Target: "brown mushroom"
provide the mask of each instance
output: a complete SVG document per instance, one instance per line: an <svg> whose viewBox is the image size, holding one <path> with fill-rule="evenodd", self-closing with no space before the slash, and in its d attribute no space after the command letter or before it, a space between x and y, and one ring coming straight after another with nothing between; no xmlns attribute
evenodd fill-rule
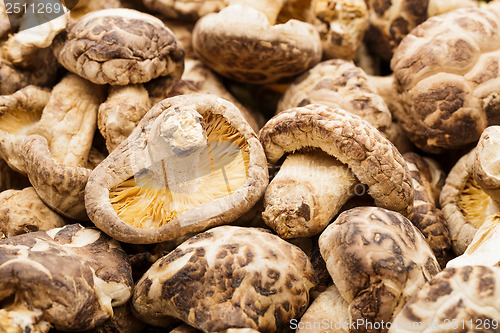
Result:
<svg viewBox="0 0 500 333"><path fill-rule="evenodd" d="M91 12L105 9L118 8L124 7L123 6L122 0L93 1L91 0L80 0L76 1L67 1L67 6L71 4L72 6L74 3L74 6L70 7L71 20L74 21Z"/></svg>
<svg viewBox="0 0 500 333"><path fill-rule="evenodd" d="M429 158L422 157L415 153L410 152L402 154L408 166L413 181L414 195L413 209L408 218L422 233L435 255L442 268L445 267L447 261L453 257L451 250L451 239L446 220L442 212L438 207L438 200L445 178L444 174L435 161Z"/></svg>
<svg viewBox="0 0 500 333"><path fill-rule="evenodd" d="M430 18L412 31L401 43L395 52L391 64L403 105L402 112L394 114L413 143L418 147L428 152L437 153L445 149L461 148L478 140L481 133L487 126L499 123L500 119L498 115L500 106L497 89L498 55L500 48L500 32L498 24L499 17L496 12L487 8L463 8Z"/></svg>
<svg viewBox="0 0 500 333"><path fill-rule="evenodd" d="M174 239L193 232L199 232L213 226L231 222L250 209L261 197L268 182L267 167L263 150L255 134L236 107L228 101L210 94L190 94L167 99L154 106L144 117L128 138L124 141L101 163L94 169L86 187L85 205L90 218L99 228L118 240L131 243L153 243Z"/></svg>
<svg viewBox="0 0 500 333"><path fill-rule="evenodd" d="M158 12L168 19L180 19L184 20L195 21L207 14L217 12L227 6L230 0L211 0L207 1L193 0L142 0L142 3L149 9L153 11Z"/></svg>
<svg viewBox="0 0 500 333"><path fill-rule="evenodd" d="M321 232L349 198L360 192L365 193L365 187L357 188L358 181L368 186L368 191L378 206L401 212L406 215L412 210L413 189L408 169L400 153L381 133L366 121L359 117L341 109L336 109L323 105L311 104L307 106L295 108L282 112L271 119L259 133L269 164L276 164L285 154L289 154L268 187L264 197L265 211L263 215L264 221L282 237L289 238L310 236Z"/></svg>
<svg viewBox="0 0 500 333"><path fill-rule="evenodd" d="M447 268L437 275L417 293L415 297L407 303L392 323L392 327L389 331L390 333L423 332L434 333L450 331L474 332L497 332L499 327L500 309L498 301L499 297L497 284L500 283L500 268L480 266L467 266L459 268Z"/></svg>
<svg viewBox="0 0 500 333"><path fill-rule="evenodd" d="M113 307L124 304L131 297L133 284L130 268L125 254L121 249L118 243L97 230L75 224L64 227L20 235L0 241L0 298L2 305L0 312L0 330L7 332L47 332L53 325L57 330L70 331L81 331L94 328L113 316Z"/></svg>
<svg viewBox="0 0 500 333"><path fill-rule="evenodd" d="M22 190L7 190L0 193L0 230L6 237L10 237L25 233L36 231L45 231L54 228L63 227L65 223L64 219L59 215L46 206L40 198L33 187L27 187Z"/></svg>
<svg viewBox="0 0 500 333"><path fill-rule="evenodd" d="M381 329L379 324L392 321L407 301L411 299L440 269L433 253L422 235L415 226L401 214L376 207L359 207L343 212L321 235L319 241L321 252L334 283L343 299L349 303L349 318L356 323L356 332L386 332L387 327ZM378 322L379 328L375 326Z"/></svg>
<svg viewBox="0 0 500 333"><path fill-rule="evenodd" d="M307 23L295 20L291 20L284 24L274 24L284 1L255 1L241 0L223 9L219 13L208 14L197 21L193 33L193 46L196 56L217 73L240 82L259 84L275 82L299 74L320 61L322 52L319 35L313 26Z"/></svg>
<svg viewBox="0 0 500 333"><path fill-rule="evenodd" d="M309 290L315 283L314 271L306 255L297 247L262 229L227 226L221 226L194 236L155 263L135 286L132 301L133 307L140 319L161 327L165 319L170 323L170 316L180 319L188 324L205 332L219 332L233 328L248 328L263 332L272 332L279 331L289 326L290 320L303 314L309 302Z"/></svg>
<svg viewBox="0 0 500 333"><path fill-rule="evenodd" d="M148 82L156 77L170 75L179 77L182 73L183 69L184 50L171 31L166 27L162 21L150 15L131 9L116 8L96 11L89 13L68 26L65 32L58 35L54 42L54 52L58 60L66 69L79 75L94 83L101 84L124 85Z"/></svg>

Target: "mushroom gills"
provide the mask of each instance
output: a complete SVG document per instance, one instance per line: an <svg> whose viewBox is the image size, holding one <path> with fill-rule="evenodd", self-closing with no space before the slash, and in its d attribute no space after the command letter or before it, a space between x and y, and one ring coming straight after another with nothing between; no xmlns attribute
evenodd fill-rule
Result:
<svg viewBox="0 0 500 333"><path fill-rule="evenodd" d="M157 228L170 222L183 212L225 196L232 194L246 183L249 160L249 147L242 134L232 127L223 116L216 114L208 114L199 120L203 134L196 130L188 131L178 131L174 136L185 136L182 140L170 140L172 152L163 157L154 149L149 153L157 154L152 160L152 164L136 173L130 178L110 189L110 202L119 217L125 222L136 227L148 229ZM163 128L164 131L177 132L172 128Z"/></svg>
<svg viewBox="0 0 500 333"><path fill-rule="evenodd" d="M296 152L287 156L279 171L267 188L264 200L265 208L263 218L266 223L274 228L279 235L284 238L293 238L320 232L327 225L349 198L353 196L358 180L347 166L328 154L318 149L310 149L306 151Z"/></svg>
<svg viewBox="0 0 500 333"><path fill-rule="evenodd" d="M31 128L41 119L42 110L36 110L33 112L26 112L26 110L20 109L12 110L0 116L0 130L7 132L11 134L20 135L28 133Z"/></svg>
<svg viewBox="0 0 500 333"><path fill-rule="evenodd" d="M470 175L465 185L460 194L459 198L458 205L461 210L463 215L469 220L476 229L480 228L483 223L490 214L489 208L491 199L481 188L474 179L472 174Z"/></svg>

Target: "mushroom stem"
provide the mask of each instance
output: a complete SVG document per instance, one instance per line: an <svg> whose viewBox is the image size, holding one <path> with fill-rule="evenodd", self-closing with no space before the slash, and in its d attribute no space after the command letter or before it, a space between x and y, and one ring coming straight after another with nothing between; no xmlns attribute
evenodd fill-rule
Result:
<svg viewBox="0 0 500 333"><path fill-rule="evenodd" d="M347 166L336 159L321 151L315 151L306 153L295 153L287 156L278 173L267 188L264 200L265 210L263 214L264 221L270 226L283 238L304 237L321 232L338 212L348 199L352 197L358 180Z"/></svg>
<svg viewBox="0 0 500 333"><path fill-rule="evenodd" d="M263 0L230 0L230 5L239 5L244 6L251 7L265 14L270 24L273 25L276 23L279 14L284 4L284 0L273 0L269 1Z"/></svg>
<svg viewBox="0 0 500 333"><path fill-rule="evenodd" d="M28 309L27 307L16 305L18 306L13 305L7 308L0 309L0 332L13 333L29 332L34 333L44 333L49 331L51 327L50 323L41 319L43 316L42 310L37 309L33 311Z"/></svg>

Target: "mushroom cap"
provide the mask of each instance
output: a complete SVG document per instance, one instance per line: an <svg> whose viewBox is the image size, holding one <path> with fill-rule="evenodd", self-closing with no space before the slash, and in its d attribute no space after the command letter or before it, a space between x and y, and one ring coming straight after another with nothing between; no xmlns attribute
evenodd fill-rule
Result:
<svg viewBox="0 0 500 333"><path fill-rule="evenodd" d="M197 21L193 33L193 47L196 55L208 66L221 75L240 82L259 84L270 83L299 74L319 62L322 54L321 43L318 33L312 25L292 19L285 24L271 25L265 14L253 8L239 5L230 5L216 14L208 14Z"/></svg>
<svg viewBox="0 0 500 333"><path fill-rule="evenodd" d="M260 131L260 140L263 146L269 163L276 164L284 154L294 152L303 148L319 148L348 166L361 183L368 185L370 195L374 198L376 205L408 215L412 209L413 195L412 180L404 159L392 143L382 136L380 132L365 120L344 110L317 104L313 104L303 107L293 108L282 112L271 119Z"/></svg>
<svg viewBox="0 0 500 333"><path fill-rule="evenodd" d="M97 230L83 227L76 223L65 227L20 235L0 241L0 298L4 303L1 311L9 311L9 307L25 307L31 311L42 310L43 320L53 324L57 330L81 331L93 328L101 324L113 315L112 306L118 306L125 303L131 297L133 284L130 267L126 255L121 249L118 243Z"/></svg>
<svg viewBox="0 0 500 333"><path fill-rule="evenodd" d="M84 16L68 26L65 33L60 34L54 41L54 53L61 64L70 71L98 84L124 85L147 82L157 77L171 75L180 77L183 71L184 49L170 30L166 27L162 21L150 15L131 9L118 8L95 11Z"/></svg>
<svg viewBox="0 0 500 333"><path fill-rule="evenodd" d="M492 332L498 330L498 320L500 316L500 296L497 284L500 283L500 268L496 267L476 266L467 266L459 268L446 268L437 275L418 292L414 298L407 303L392 323L393 329L388 332L426 332L430 333L444 332L447 328L454 327L455 323L459 323L458 330L463 328L463 332L471 332L481 330L490 330L478 327L488 325Z"/></svg>
<svg viewBox="0 0 500 333"><path fill-rule="evenodd" d="M444 149L459 148L478 140L481 133L487 126L500 123L499 111L500 105L497 91L499 71L498 58L500 54L500 27L498 23L499 18L494 12L487 9L463 8L430 18L412 31L401 43L395 52L391 64L404 107L403 112L394 114L413 143L423 150L436 153Z"/></svg>
<svg viewBox="0 0 500 333"><path fill-rule="evenodd" d="M440 271L439 265L436 260L434 255L419 230L408 220L400 214L377 207L357 207L341 213L335 221L326 228L319 238L320 249L334 283L342 297L349 303L349 311L354 322L360 319L373 322L390 321L403 305L410 298L429 280Z"/></svg>
<svg viewBox="0 0 500 333"><path fill-rule="evenodd" d="M388 107L365 72L350 61L339 59L334 59L319 63L295 79L285 92L278 104L277 112L310 104L323 104L335 108L341 108L359 116L366 120L393 141L395 133L391 133L392 125L392 117Z"/></svg>
<svg viewBox="0 0 500 333"><path fill-rule="evenodd" d="M36 231L42 231L65 226L63 218L49 208L45 204L40 198L33 187L27 187L22 190L7 190L0 193L0 231L7 237L11 237L20 234Z"/></svg>
<svg viewBox="0 0 500 333"><path fill-rule="evenodd" d="M273 332L289 326L289 321L301 315L309 303L309 289L316 284L314 270L305 253L297 247L263 229L228 226L221 226L192 237L167 255L158 260L145 274L135 286L132 301L133 308L141 319L155 325L160 325L164 319L175 317L205 332L220 332L230 328L250 328L263 332Z"/></svg>
<svg viewBox="0 0 500 333"><path fill-rule="evenodd" d="M499 166L500 140L500 126L490 126L484 130L475 149L475 153L473 169L474 178L478 184L493 200L498 205L500 201L500 170Z"/></svg>
<svg viewBox="0 0 500 333"><path fill-rule="evenodd" d="M212 0L208 1L202 0L184 0L180 1L160 0L141 0L144 6L153 11L159 12L161 14L165 17L171 19L179 19L192 21L196 21L200 18L210 13L218 12L229 4L229 0Z"/></svg>
<svg viewBox="0 0 500 333"><path fill-rule="evenodd" d="M118 240L131 243L153 243L174 239L187 234L202 231L210 227L232 222L251 208L263 194L268 182L268 173L265 155L255 133L244 119L238 109L228 101L209 94L190 94L166 99L155 106L146 114L132 133L101 163L94 169L86 187L85 204L90 218L99 228Z"/></svg>

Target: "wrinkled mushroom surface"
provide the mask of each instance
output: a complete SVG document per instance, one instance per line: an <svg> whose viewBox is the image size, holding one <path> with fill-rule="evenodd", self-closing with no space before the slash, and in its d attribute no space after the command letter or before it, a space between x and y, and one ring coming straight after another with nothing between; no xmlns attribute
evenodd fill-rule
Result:
<svg viewBox="0 0 500 333"><path fill-rule="evenodd" d="M234 105L224 99L208 94L191 94L166 99L155 106L148 112L127 139L120 144L106 159L95 168L87 184L85 202L89 217L99 228L118 240L134 243L153 243L177 238L188 233L202 231L209 227L231 222L249 210L261 197L268 182L267 166L264 153L256 135Z"/></svg>
<svg viewBox="0 0 500 333"><path fill-rule="evenodd" d="M130 9L117 8L94 11L84 16L73 23L61 34L55 39L54 53L61 64L68 70L81 76L94 83L100 84L123 85L147 82L157 77L171 75L179 77L182 73L183 69L184 50L171 31L166 27L162 21L151 15Z"/></svg>
<svg viewBox="0 0 500 333"><path fill-rule="evenodd" d="M290 320L301 315L305 310L309 302L309 290L316 282L313 268L306 255L297 247L262 229L227 226L221 226L199 234L191 238L155 263L135 286L132 304L140 318L152 324L161 326L163 320L173 316L205 332L219 332L232 328L248 328L264 332L272 332L288 327Z"/></svg>

